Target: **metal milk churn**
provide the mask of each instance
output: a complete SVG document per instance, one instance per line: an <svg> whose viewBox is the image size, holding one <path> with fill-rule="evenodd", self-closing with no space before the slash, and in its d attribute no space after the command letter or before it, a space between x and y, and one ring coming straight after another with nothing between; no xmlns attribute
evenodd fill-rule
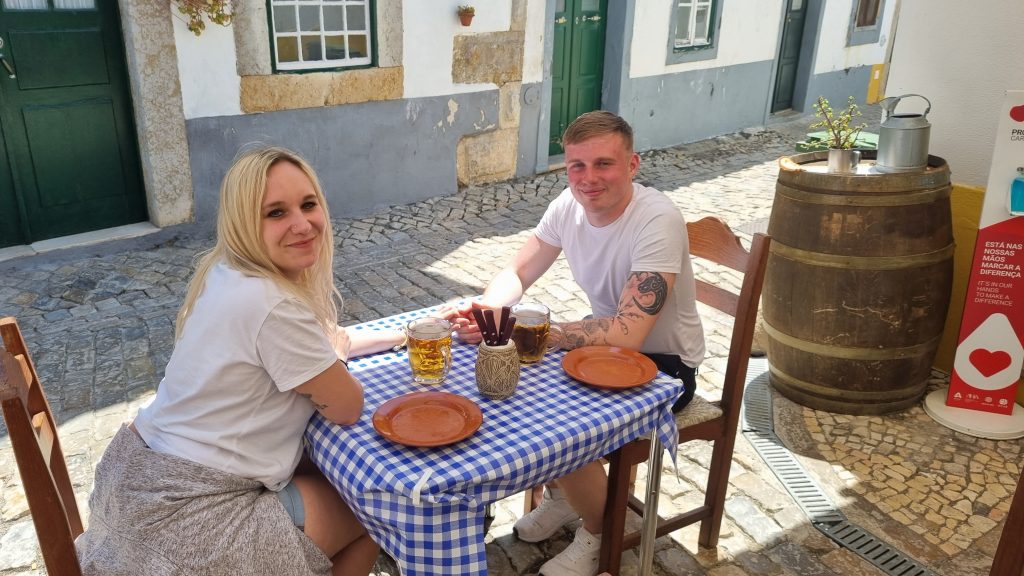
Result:
<svg viewBox="0 0 1024 576"><path fill-rule="evenodd" d="M926 117L930 109L930 101L923 96L916 94L907 94L886 98L878 102L886 114L880 125L877 154L876 169L882 172L909 172L922 170L927 166L930 130L931 126ZM925 100L927 106L923 114L895 113L895 109L901 100L909 97L917 97Z"/></svg>

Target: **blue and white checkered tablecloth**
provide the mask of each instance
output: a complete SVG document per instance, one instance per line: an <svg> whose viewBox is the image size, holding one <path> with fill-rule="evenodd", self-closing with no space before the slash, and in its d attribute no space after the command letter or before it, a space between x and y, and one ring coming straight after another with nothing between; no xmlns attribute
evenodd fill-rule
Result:
<svg viewBox="0 0 1024 576"><path fill-rule="evenodd" d="M379 354L349 362L350 369L365 387L365 407L360 421L350 426L338 426L315 414L306 432L312 458L339 491L376 541L397 560L403 575L487 574L483 524L487 504L564 475L611 452L628 441L655 430L671 455L675 455L676 427L669 405L682 391L682 382L663 375L647 386L610 392L585 386L569 378L561 368L562 353L549 353L539 365L523 366L515 395L505 400L491 400L478 393L474 377L476 346L455 344L451 371L441 386L430 387L413 384L406 352ZM400 395L421 390L439 390L462 395L478 403L484 420L478 432L457 444L436 448L415 448L393 443L376 433L371 416L383 402ZM435 309L426 309L348 328L354 330L393 328Z"/></svg>

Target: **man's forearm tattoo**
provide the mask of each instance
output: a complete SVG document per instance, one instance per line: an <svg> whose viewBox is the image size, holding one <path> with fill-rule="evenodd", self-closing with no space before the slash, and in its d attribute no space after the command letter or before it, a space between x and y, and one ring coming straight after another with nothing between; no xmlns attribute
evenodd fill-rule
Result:
<svg viewBox="0 0 1024 576"><path fill-rule="evenodd" d="M632 300L640 310L652 316L658 314L666 302L668 289L668 285L665 279L660 273L654 272L635 272L631 274L631 281L637 281L637 290L644 302L636 297Z"/></svg>
<svg viewBox="0 0 1024 576"><path fill-rule="evenodd" d="M575 349L590 344L604 344L607 340L607 335L612 325L612 318L595 318L560 325L564 333L563 340L561 346L566 349Z"/></svg>

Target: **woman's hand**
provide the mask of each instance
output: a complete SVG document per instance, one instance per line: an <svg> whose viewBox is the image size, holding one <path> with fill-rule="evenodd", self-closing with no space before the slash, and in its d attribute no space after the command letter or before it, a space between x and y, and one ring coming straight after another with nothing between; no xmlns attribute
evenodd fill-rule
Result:
<svg viewBox="0 0 1024 576"><path fill-rule="evenodd" d="M349 352L349 358L355 358L388 350L404 345L406 340L404 331L400 330L358 330L351 333L351 344Z"/></svg>
<svg viewBox="0 0 1024 576"><path fill-rule="evenodd" d="M338 325L335 334L333 341L334 348L338 356L342 361L347 362L350 356L352 344L349 335L345 328Z"/></svg>

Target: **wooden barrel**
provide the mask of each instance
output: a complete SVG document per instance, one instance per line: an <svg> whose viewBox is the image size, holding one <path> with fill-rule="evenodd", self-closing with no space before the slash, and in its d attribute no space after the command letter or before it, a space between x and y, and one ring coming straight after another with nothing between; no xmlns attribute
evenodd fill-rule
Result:
<svg viewBox="0 0 1024 576"><path fill-rule="evenodd" d="M795 402L821 410L851 414L880 414L909 407L918 401L924 393L946 317L952 281L953 242L950 203L950 172L945 160L931 155L926 170L910 173L879 173L872 168L875 152L865 152L858 174L825 173L826 151L782 157L769 229L772 240L762 300L771 382L778 391Z"/></svg>

